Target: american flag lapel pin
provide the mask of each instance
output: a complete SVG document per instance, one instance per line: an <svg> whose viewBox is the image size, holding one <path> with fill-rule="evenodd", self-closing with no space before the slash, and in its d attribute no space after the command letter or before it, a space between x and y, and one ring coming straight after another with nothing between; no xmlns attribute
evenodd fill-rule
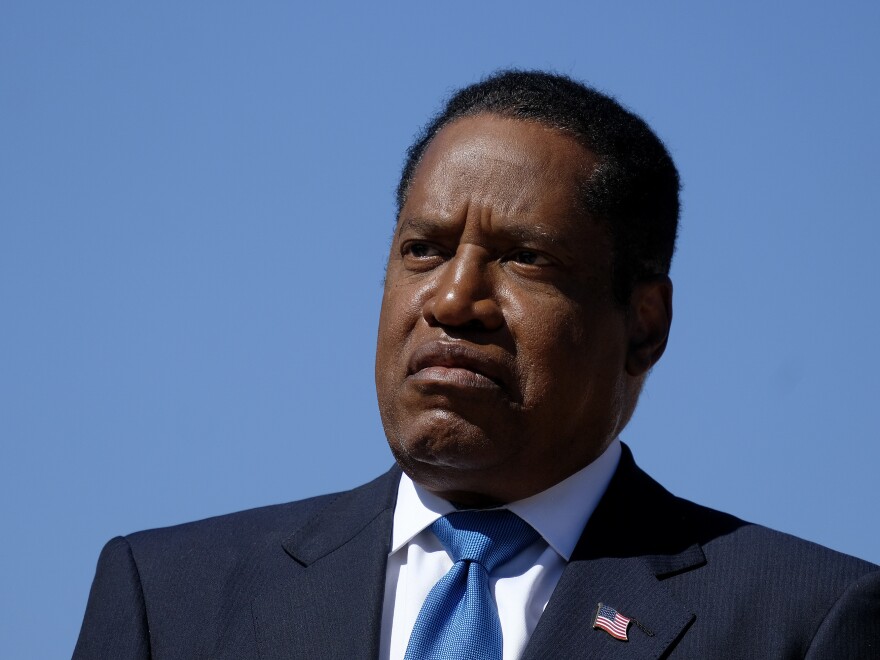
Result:
<svg viewBox="0 0 880 660"><path fill-rule="evenodd" d="M614 608L599 602L593 623L593 629L600 629L605 631L617 639L624 641L628 641L627 630L632 618L625 617Z"/></svg>

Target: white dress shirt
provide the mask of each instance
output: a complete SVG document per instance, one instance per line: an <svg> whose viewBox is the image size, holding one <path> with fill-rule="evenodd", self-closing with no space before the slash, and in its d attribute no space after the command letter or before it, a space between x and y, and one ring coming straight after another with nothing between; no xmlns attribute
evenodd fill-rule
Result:
<svg viewBox="0 0 880 660"><path fill-rule="evenodd" d="M497 567L490 577L490 589L496 599L503 637L503 660L517 660L521 656L586 524L606 489L617 467L621 453L620 443L616 438L602 455L586 467L543 492L505 506L527 522L540 534L540 538L506 563ZM420 487L404 474L401 479L394 513L391 551L388 558L379 656L381 660L402 660L416 619L424 601L435 583L449 571L454 563L429 527L441 517L456 510L453 505Z"/></svg>

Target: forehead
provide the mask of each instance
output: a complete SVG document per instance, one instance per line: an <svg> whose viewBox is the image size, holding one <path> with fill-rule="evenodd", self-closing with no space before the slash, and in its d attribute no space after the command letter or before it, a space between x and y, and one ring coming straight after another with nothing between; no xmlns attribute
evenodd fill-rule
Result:
<svg viewBox="0 0 880 660"><path fill-rule="evenodd" d="M404 209L416 207L422 213L446 215L456 213L463 204L493 209L503 215L551 214L555 211L570 214L578 204L580 190L595 167L596 157L569 135L540 123L487 114L458 119L440 130L426 150L415 172Z"/></svg>

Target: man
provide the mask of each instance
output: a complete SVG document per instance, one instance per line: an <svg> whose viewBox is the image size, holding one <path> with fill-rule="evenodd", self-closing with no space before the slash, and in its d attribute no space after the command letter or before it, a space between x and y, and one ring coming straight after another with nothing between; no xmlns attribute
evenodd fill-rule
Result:
<svg viewBox="0 0 880 660"><path fill-rule="evenodd" d="M666 150L644 123L611 100L565 77L536 72L503 72L455 94L409 151L398 191L398 218L388 263L376 358L377 393L383 424L399 468L354 491L113 539L102 552L75 658L650 658L880 658L880 568L674 497L640 471L618 437L634 409L645 377L665 349L672 314L669 272L678 218L678 176Z"/></svg>

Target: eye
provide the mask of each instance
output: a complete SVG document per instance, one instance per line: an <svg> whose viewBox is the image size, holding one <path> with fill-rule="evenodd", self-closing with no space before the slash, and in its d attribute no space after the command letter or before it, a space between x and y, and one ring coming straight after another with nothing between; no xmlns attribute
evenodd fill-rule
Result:
<svg viewBox="0 0 880 660"><path fill-rule="evenodd" d="M403 254L417 258L428 258L436 256L439 256L440 253L438 249L426 243L417 242L413 242L404 246L402 250Z"/></svg>
<svg viewBox="0 0 880 660"><path fill-rule="evenodd" d="M444 262L446 253L439 247L428 242L416 240L412 240L403 242L400 248L401 257L405 266L410 269L416 271L431 269Z"/></svg>
<svg viewBox="0 0 880 660"><path fill-rule="evenodd" d="M551 264L551 261L546 257L537 252L529 250L518 250L511 253L506 260L520 264L527 265L542 266Z"/></svg>

